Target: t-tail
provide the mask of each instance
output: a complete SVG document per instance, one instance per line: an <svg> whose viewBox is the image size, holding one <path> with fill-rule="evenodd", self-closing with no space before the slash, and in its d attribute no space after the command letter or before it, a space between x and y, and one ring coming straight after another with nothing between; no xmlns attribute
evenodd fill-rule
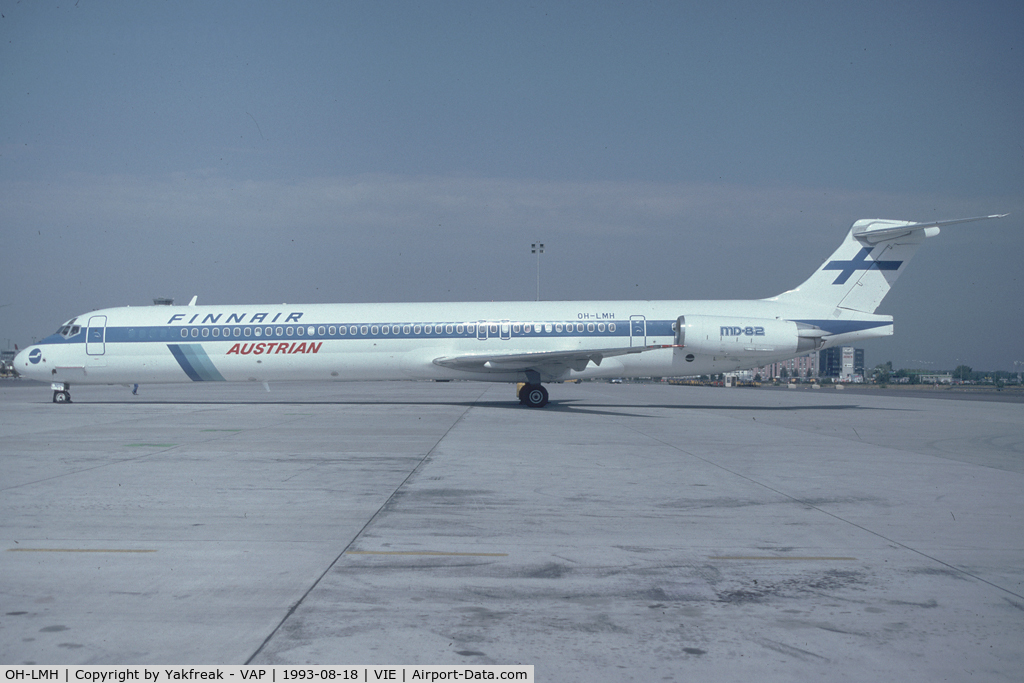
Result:
<svg viewBox="0 0 1024 683"><path fill-rule="evenodd" d="M863 219L855 222L840 247L800 286L770 299L782 303L831 310L840 315L845 312L873 314L925 239L939 234L941 227L957 224L1004 217L1009 214L1002 214L962 219L922 223L880 219Z"/></svg>

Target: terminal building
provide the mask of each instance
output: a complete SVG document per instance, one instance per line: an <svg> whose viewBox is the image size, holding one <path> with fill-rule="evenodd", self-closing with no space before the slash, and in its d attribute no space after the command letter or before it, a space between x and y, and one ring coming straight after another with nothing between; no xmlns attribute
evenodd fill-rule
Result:
<svg viewBox="0 0 1024 683"><path fill-rule="evenodd" d="M828 377L846 382L857 381L858 376L862 382L865 375L864 350L845 346L826 349L819 352L819 377Z"/></svg>
<svg viewBox="0 0 1024 683"><path fill-rule="evenodd" d="M810 379L818 376L818 355L815 351L787 360L773 363L753 369L751 373L753 378L759 376L762 381L793 378Z"/></svg>
<svg viewBox="0 0 1024 683"><path fill-rule="evenodd" d="M838 381L850 382L864 380L864 350L851 347L835 347L817 352L812 352L790 359L755 368L740 376L744 379L755 379L759 377L763 381L796 379L808 380L814 378L831 378Z"/></svg>

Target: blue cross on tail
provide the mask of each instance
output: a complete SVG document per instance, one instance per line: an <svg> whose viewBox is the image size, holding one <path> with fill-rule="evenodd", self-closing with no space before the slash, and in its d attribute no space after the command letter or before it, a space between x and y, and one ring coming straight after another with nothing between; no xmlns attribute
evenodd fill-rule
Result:
<svg viewBox="0 0 1024 683"><path fill-rule="evenodd" d="M898 270L904 261L868 261L867 257L872 251L873 247L863 247L854 258L848 261L829 261L821 270L836 270L841 271L832 284L845 284L851 275L858 270Z"/></svg>

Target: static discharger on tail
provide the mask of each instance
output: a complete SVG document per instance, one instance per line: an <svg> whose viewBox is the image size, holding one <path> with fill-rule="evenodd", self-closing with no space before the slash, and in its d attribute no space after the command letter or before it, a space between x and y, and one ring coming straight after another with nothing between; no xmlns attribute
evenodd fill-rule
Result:
<svg viewBox="0 0 1024 683"><path fill-rule="evenodd" d="M71 384L126 384L219 381L268 383L277 380L473 380L517 384L520 403L535 408L548 404L546 384L573 379L695 375L729 372L785 360L801 353L893 334L892 317L873 313L924 240L948 225L1003 217L993 216L925 223L873 219L856 221L838 249L800 287L761 300L511 302L198 306L195 296L188 306L123 307L99 310L70 319L55 333L16 355L15 367L22 376L52 382L53 402L70 402Z"/></svg>

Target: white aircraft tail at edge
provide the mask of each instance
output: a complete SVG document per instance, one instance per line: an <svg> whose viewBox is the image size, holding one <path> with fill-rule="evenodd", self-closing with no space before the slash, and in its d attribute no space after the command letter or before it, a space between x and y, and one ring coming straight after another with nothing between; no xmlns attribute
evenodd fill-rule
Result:
<svg viewBox="0 0 1024 683"><path fill-rule="evenodd" d="M757 300L508 302L199 306L195 296L187 306L120 307L93 311L68 320L57 332L16 355L15 367L22 376L52 382L53 402L70 402L71 384L124 384L220 381L325 380L470 380L526 384L518 394L521 404L542 408L549 400L544 384L572 379L713 374L746 369L784 360L806 352L893 334L892 317L873 314L920 245L944 226L1003 217L1004 214L927 223L874 219L856 221L838 249L799 287L770 298Z"/></svg>

